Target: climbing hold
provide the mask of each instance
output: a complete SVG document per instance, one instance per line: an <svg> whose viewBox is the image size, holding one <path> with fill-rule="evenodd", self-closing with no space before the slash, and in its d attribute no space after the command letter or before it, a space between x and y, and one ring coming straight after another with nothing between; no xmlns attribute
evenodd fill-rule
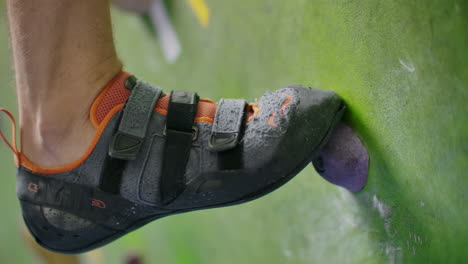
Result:
<svg viewBox="0 0 468 264"><path fill-rule="evenodd" d="M350 127L342 123L341 122L331 136L327 144L322 149L318 157L312 162L316 170L323 178L332 183L343 187L353 192L359 192L365 185L367 180L368 174L369 156L367 150L361 141Z"/></svg>

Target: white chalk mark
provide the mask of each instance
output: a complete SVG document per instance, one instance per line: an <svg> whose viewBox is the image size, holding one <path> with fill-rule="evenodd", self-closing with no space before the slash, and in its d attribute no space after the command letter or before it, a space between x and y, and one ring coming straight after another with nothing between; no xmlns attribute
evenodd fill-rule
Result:
<svg viewBox="0 0 468 264"><path fill-rule="evenodd" d="M373 208L377 210L384 223L384 229L389 239L384 245L385 247L385 252L388 259L388 263L393 264L403 264L403 252L404 244L399 246L397 242L394 239L394 234L391 229L392 215L391 208L387 205L374 194L371 199ZM406 245L409 251L411 247L413 237L410 231L409 234L409 239L406 240Z"/></svg>
<svg viewBox="0 0 468 264"><path fill-rule="evenodd" d="M381 217L385 219L389 217L390 213L390 211L388 207L381 201L378 199L376 195L374 195L372 200L374 208L376 208L378 211Z"/></svg>
<svg viewBox="0 0 468 264"><path fill-rule="evenodd" d="M411 65L406 64L400 57L399 59L399 63L407 70L412 73L416 70L415 69L414 65L411 64Z"/></svg>
<svg viewBox="0 0 468 264"><path fill-rule="evenodd" d="M177 59L181 52L181 46L179 40L175 31L170 21L168 16L167 11L162 0L154 0L151 5L149 11L150 16L153 23L155 27L162 46L163 52L166 58L169 63L173 63Z"/></svg>
<svg viewBox="0 0 468 264"><path fill-rule="evenodd" d="M385 252L386 254L389 258L389 263L392 264L401 264L402 262L402 249L399 247L396 248L391 246L387 246L385 249Z"/></svg>

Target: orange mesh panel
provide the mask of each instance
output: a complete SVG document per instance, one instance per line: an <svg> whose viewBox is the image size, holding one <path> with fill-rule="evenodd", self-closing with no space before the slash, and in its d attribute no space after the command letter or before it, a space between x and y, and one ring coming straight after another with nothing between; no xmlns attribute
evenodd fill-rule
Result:
<svg viewBox="0 0 468 264"><path fill-rule="evenodd" d="M214 118L216 111L216 103L208 99L200 99L197 110L196 118L209 118L214 119ZM166 112L168 108L169 102L169 95L165 95L165 96L161 98L157 101L156 106L155 105L156 110L164 110L162 111L158 111L156 112L161 112L164 114L168 113Z"/></svg>
<svg viewBox="0 0 468 264"><path fill-rule="evenodd" d="M169 95L165 95L165 96L159 99L156 103L155 107L156 109L160 109L167 110L168 108L169 102L169 98L170 96Z"/></svg>
<svg viewBox="0 0 468 264"><path fill-rule="evenodd" d="M199 102L198 106L197 113L196 117L207 117L213 119L215 119L214 118L216 112L217 106L215 103L206 101L203 99L202 98Z"/></svg>
<svg viewBox="0 0 468 264"><path fill-rule="evenodd" d="M102 98L98 98L99 102L96 111L96 122L101 123L109 112L111 110L116 106L124 103L130 94L129 90L125 88L125 80L131 75L123 71L111 81L106 89ZM199 102L195 122L205 122L212 123L216 112L216 104L212 101L208 99L201 99ZM156 103L154 111L166 115L169 103L169 95L166 95L159 99Z"/></svg>
<svg viewBox="0 0 468 264"><path fill-rule="evenodd" d="M102 122L111 109L115 107L116 105L124 103L130 94L129 90L125 88L125 81L131 74L124 72L119 73L109 84L105 92L105 96L101 100L96 110L96 120L100 123Z"/></svg>

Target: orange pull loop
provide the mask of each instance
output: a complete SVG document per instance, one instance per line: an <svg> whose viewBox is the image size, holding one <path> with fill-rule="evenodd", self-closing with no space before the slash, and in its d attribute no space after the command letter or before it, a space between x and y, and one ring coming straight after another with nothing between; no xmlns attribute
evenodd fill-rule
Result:
<svg viewBox="0 0 468 264"><path fill-rule="evenodd" d="M13 152L15 155L15 157L18 161L19 159L19 152L17 147L16 138L16 122L14 117L8 110L1 108L0 107L0 112L2 112L6 114L9 118L11 122L12 128L12 142L10 143L3 134L0 129L0 137L7 145Z"/></svg>

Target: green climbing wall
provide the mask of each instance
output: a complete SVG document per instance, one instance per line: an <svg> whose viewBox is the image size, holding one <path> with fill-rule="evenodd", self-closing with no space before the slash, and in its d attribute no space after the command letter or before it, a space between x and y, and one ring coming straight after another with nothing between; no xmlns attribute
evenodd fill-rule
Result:
<svg viewBox="0 0 468 264"><path fill-rule="evenodd" d="M129 248L143 253L148 263L180 264L295 263L463 263L467 259L468 228L466 222L468 218L468 31L468 2L461 0L374 1L316 0L255 0L223 1L207 0L211 13L210 24L205 28L199 25L186 1L171 1L169 9L183 49L180 59L170 66L164 61L158 41L144 26L139 18L114 10L114 26L118 49L127 70L166 89L186 89L196 91L205 98L244 97L253 100L268 90L274 90L287 84L298 83L337 91L347 102L349 109L346 119L362 138L370 153L370 173L368 185L357 195L324 182L310 167L280 190L260 200L234 207L190 213L159 220L104 248L105 263L116 263ZM0 228L0 263L28 263L28 258L18 236L18 207L14 193L14 168L7 149L2 146L0 152L1 199L6 202ZM0 77L3 85L0 89L0 104L14 108L12 80L7 54L5 19L2 11L0 22Z"/></svg>

